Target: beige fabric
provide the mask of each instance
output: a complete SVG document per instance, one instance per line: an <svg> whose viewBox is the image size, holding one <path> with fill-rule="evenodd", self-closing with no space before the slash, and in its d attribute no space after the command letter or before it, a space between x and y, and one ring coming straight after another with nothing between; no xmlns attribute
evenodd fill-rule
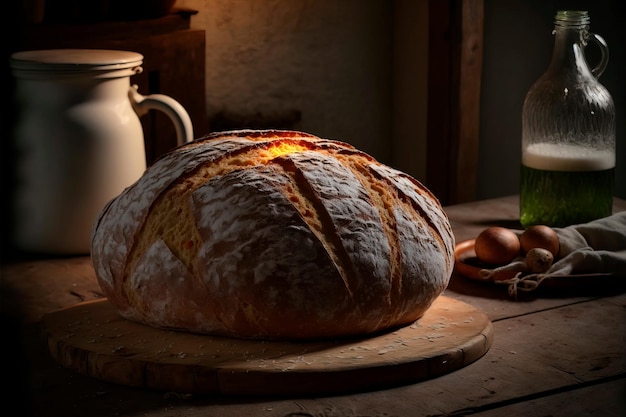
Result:
<svg viewBox="0 0 626 417"><path fill-rule="evenodd" d="M514 278L499 282L508 285L509 294L515 297L518 291L534 291L545 279L575 275L594 274L609 274L626 277L626 212L620 212L608 217L587 223L561 228L555 228L560 240L560 247L559 260L545 273L524 275L520 273Z"/></svg>

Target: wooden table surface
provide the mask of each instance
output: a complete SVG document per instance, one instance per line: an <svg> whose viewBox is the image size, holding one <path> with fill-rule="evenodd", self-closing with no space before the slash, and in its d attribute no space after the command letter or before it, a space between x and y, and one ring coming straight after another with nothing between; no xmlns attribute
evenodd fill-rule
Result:
<svg viewBox="0 0 626 417"><path fill-rule="evenodd" d="M626 416L626 293L618 288L603 290L593 287L566 293L542 292L513 299L508 296L506 288L473 281L454 274L444 295L475 306L486 313L494 327L494 342L487 354L468 366L443 376L414 384L370 392L322 397L313 395L294 398L241 398L191 395L177 392L161 392L131 388L100 381L60 367L51 358L41 340L38 323L45 313L83 301L102 297L88 256L75 258L33 259L5 262L1 270L2 295L4 407L14 403L22 410L18 415L64 416L144 416L153 417L188 416L365 417L474 415L482 417L503 416ZM475 237L481 230L493 224L519 229L517 197L512 196L446 207L458 242ZM626 211L626 201L615 200L615 211Z"/></svg>

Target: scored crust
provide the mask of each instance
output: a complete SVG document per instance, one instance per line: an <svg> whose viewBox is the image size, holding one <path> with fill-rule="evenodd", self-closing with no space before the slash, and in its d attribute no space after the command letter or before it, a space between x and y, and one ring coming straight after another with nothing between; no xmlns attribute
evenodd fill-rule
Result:
<svg viewBox="0 0 626 417"><path fill-rule="evenodd" d="M323 139L302 132L244 130L210 134L163 156L150 167L139 180L106 205L94 227L91 255L101 289L123 317L156 327L235 337L296 340L368 334L417 321L446 287L452 271L454 240L448 220L436 198L417 180L383 164L346 143Z"/></svg>

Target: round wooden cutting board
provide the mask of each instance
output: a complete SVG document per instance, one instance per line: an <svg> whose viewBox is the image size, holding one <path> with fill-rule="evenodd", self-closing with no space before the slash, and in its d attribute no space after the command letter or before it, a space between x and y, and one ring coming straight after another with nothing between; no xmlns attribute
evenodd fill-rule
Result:
<svg viewBox="0 0 626 417"><path fill-rule="evenodd" d="M176 392L239 395L333 394L378 389L421 381L454 371L475 361L487 352L492 343L492 324L483 312L467 304L441 295L422 318L410 326L367 338L299 343L244 340L162 330L135 323L120 317L107 300L86 302L44 316L42 326L51 356L60 364L83 374L111 382L130 386Z"/></svg>

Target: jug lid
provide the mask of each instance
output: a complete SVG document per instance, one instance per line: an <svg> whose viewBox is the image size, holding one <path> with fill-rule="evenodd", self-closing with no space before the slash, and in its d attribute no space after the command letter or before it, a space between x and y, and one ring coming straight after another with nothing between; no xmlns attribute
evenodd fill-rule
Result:
<svg viewBox="0 0 626 417"><path fill-rule="evenodd" d="M11 55L9 62L15 76L27 78L48 78L80 76L88 75L92 77L111 78L129 76L141 72L141 65L143 61L143 55L137 52L117 50L91 49L51 49L47 50L36 50L16 52Z"/></svg>

